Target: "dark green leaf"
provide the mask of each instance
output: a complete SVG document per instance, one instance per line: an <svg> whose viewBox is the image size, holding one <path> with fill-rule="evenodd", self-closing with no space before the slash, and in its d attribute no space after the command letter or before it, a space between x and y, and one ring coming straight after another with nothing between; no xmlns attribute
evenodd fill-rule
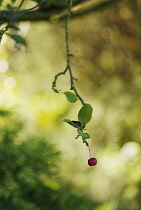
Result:
<svg viewBox="0 0 141 210"><path fill-rule="evenodd" d="M81 129L83 128L81 123L78 121L73 121L69 119L64 119L64 122L66 122L72 126L76 128Z"/></svg>
<svg viewBox="0 0 141 210"><path fill-rule="evenodd" d="M83 132L79 130L78 132L80 137L81 136L83 139L84 140L85 139L89 139L90 137L91 136L87 133L83 133Z"/></svg>
<svg viewBox="0 0 141 210"><path fill-rule="evenodd" d="M16 25L10 25L7 27L13 29L17 31L20 30Z"/></svg>
<svg viewBox="0 0 141 210"><path fill-rule="evenodd" d="M20 44L24 46L27 46L27 42L26 41L23 37L17 34L13 34L5 33L10 37L18 44Z"/></svg>
<svg viewBox="0 0 141 210"><path fill-rule="evenodd" d="M84 104L82 108L80 110L78 114L78 120L83 124L81 125L86 125L91 119L93 110L92 106L89 104Z"/></svg>
<svg viewBox="0 0 141 210"><path fill-rule="evenodd" d="M73 93L68 91L64 93L67 99L70 103L73 103L77 101L77 96Z"/></svg>
<svg viewBox="0 0 141 210"><path fill-rule="evenodd" d="M85 128L83 127L85 126L82 126L81 122L77 121L72 121L72 122L74 126L75 127L81 129Z"/></svg>
<svg viewBox="0 0 141 210"><path fill-rule="evenodd" d="M66 122L72 126L75 127L74 123L69 119L64 119L64 122Z"/></svg>

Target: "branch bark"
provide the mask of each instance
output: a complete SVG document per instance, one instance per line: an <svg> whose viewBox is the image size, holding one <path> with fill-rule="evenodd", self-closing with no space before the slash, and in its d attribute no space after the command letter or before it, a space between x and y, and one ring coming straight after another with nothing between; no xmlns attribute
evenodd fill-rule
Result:
<svg viewBox="0 0 141 210"><path fill-rule="evenodd" d="M60 7L56 8L57 7L47 8L43 10L43 11L39 9L32 11L20 10L22 11L16 11L12 10L8 11L6 10L0 11L0 22L5 23L10 21L14 22L29 21L43 21L57 20L61 20L67 17L67 11L68 10L64 9L64 6ZM98 3L94 3L96 2L92 0L81 4L79 4L73 7L72 10L72 11L76 14L71 17L73 18L78 17L78 16L87 14L91 12L96 12L101 11L101 10L111 6L115 3L116 3L120 0L110 0L102 1Z"/></svg>

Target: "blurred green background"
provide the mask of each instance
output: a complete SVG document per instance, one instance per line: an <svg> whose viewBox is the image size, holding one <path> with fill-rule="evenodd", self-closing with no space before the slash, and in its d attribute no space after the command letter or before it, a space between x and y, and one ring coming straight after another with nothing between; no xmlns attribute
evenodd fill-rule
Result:
<svg viewBox="0 0 141 210"><path fill-rule="evenodd" d="M85 101L93 106L93 118L87 127L91 137L89 141L93 156L97 158L98 164L94 167L88 167L89 153L87 147L79 139L75 141L76 130L63 122L64 118L76 120L78 111L81 107L80 102L69 104L63 94L55 94L51 88L54 77L57 73L64 70L66 65L65 44L65 34L61 26L63 22L56 21L50 22L21 22L19 25L21 29L21 34L26 37L28 44L27 49L15 47L14 42L5 36L0 47L0 163L0 209L5 210L83 210L141 210L141 158L140 154L141 138L141 25L141 1L124 0L102 10L71 19L70 26L70 36L71 52L75 55L72 59L72 68L75 76L78 80L76 85L81 95ZM68 75L60 77L57 83L59 89L66 91L70 88Z"/></svg>

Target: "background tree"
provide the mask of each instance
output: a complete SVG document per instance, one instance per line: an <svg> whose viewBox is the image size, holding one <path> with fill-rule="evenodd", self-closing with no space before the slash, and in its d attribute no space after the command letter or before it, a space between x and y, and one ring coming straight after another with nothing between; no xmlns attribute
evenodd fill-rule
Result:
<svg viewBox="0 0 141 210"><path fill-rule="evenodd" d="M21 133L24 129L23 122L20 120L8 110L1 109L1 126L0 133L1 131L0 146L0 190L0 208L3 209L18 210L19 208L23 210L32 210L61 209L59 210L66 209L66 205L70 209L92 209L96 204L89 199L81 195L78 188L78 192L73 190L73 186L69 183L65 183L64 181L59 178L59 169L57 166L60 160L59 155L55 148L55 146L50 144L45 138L45 137L29 135L27 136L21 137Z"/></svg>

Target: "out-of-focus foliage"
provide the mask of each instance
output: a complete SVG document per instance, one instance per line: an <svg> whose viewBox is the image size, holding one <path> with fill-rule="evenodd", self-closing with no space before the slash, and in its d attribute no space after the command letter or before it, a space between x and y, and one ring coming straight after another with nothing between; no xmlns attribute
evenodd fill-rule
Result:
<svg viewBox="0 0 141 210"><path fill-rule="evenodd" d="M62 210L69 209L69 210L76 209L81 210L90 209L94 209L95 205L94 203L83 195L82 194L79 189L74 190L72 185L63 181L59 176L59 171L58 164L60 160L59 154L54 147L54 146L47 142L45 138L37 136L27 136L23 135L24 130L23 127L23 123L15 118L11 117L7 119L1 119L1 123L3 121L0 127L0 194L0 209L11 210L45 210L50 209L54 210L58 209Z"/></svg>
<svg viewBox="0 0 141 210"><path fill-rule="evenodd" d="M32 2L34 1L26 1L26 3L25 4L24 0L20 1L20 2L16 0L0 0L0 44L5 34L15 41L16 44L19 45L27 46L27 43L23 36L20 34L19 29L17 26L17 22L22 21L17 19L20 17L23 17L24 15L26 16L24 20L31 20L30 18L32 17L34 21L34 17L40 16L40 20L42 19L45 13L44 12L45 10L47 14L48 13L50 12L51 13L44 18L47 20L49 20L53 14L56 15L57 11L57 9L63 10L67 7L68 1L66 0L60 0L59 2L55 0L34 0L35 3ZM36 10L37 14L31 14L31 12L28 18L26 15L26 14L33 11L34 13L34 9ZM82 2L83 1L78 0L74 0L74 4ZM56 11L52 13L52 10L54 10ZM41 16L39 14L40 12ZM28 7L29 5L29 9Z"/></svg>

